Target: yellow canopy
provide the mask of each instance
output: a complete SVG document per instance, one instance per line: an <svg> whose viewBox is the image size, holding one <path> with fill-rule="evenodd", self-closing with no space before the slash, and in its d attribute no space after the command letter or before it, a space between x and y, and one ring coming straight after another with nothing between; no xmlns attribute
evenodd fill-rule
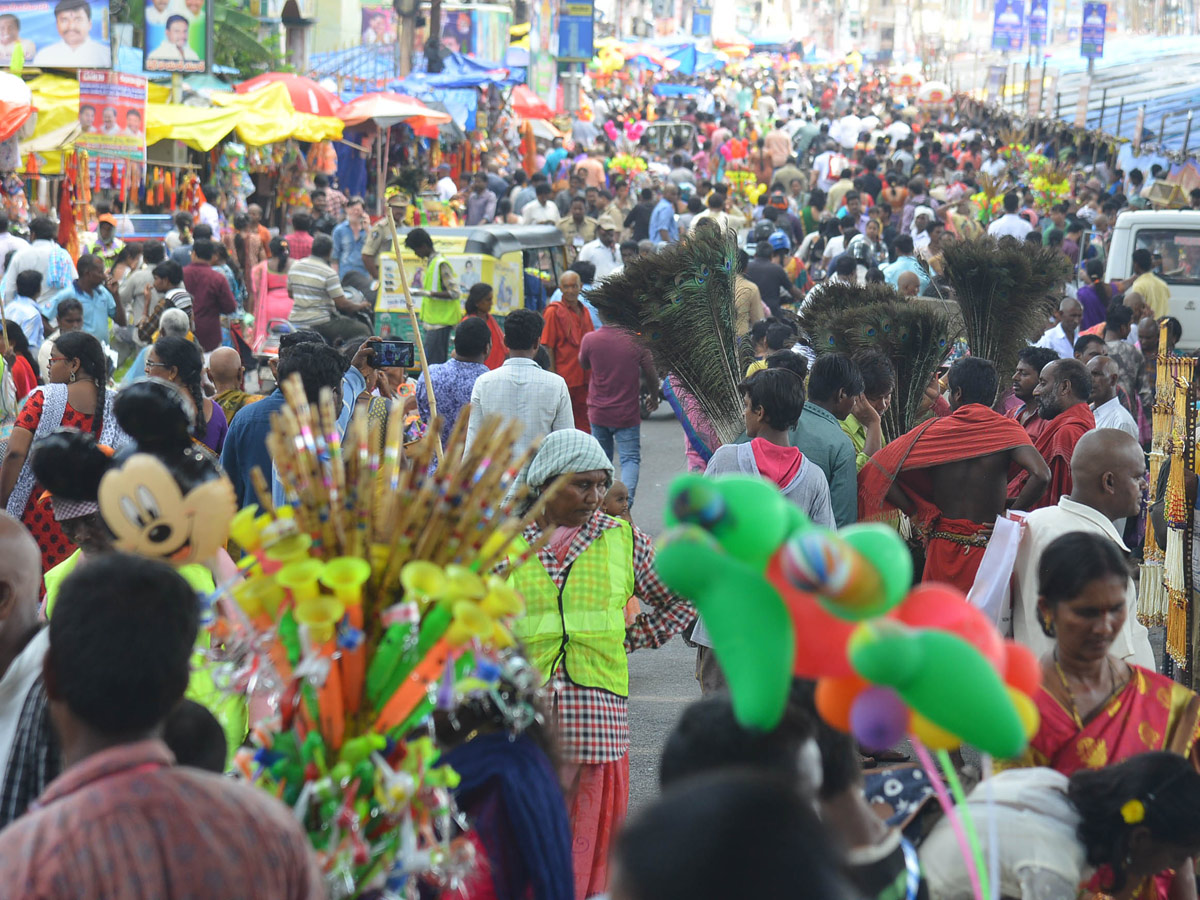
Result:
<svg viewBox="0 0 1200 900"><path fill-rule="evenodd" d="M206 152L232 131L236 130L239 140L253 147L293 138L309 142L340 139L344 123L335 117L321 117L295 111L285 86L277 84L246 95L219 93L214 95L215 108L205 108L169 103L170 88L156 84L149 84L146 120L147 145L164 140L178 140L195 150ZM79 87L76 79L43 74L29 82L37 115L33 135L19 145L22 155L37 153L40 173L49 175L62 173L62 151L70 149L77 133Z"/></svg>

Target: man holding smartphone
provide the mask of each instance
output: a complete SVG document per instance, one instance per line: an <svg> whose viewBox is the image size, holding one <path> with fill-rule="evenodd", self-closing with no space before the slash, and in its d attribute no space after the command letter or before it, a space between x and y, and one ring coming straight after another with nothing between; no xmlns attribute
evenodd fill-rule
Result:
<svg viewBox="0 0 1200 900"><path fill-rule="evenodd" d="M465 313L460 302L460 293L455 272L446 257L436 251L429 233L424 228L414 228L405 236L405 246L421 260L425 267L418 272L413 295L421 298L420 315L423 325L423 339L428 364L444 363L448 360L450 335Z"/></svg>

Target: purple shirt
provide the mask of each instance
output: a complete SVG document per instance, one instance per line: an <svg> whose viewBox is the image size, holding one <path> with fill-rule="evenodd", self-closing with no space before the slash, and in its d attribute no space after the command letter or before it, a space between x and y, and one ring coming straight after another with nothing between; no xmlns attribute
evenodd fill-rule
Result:
<svg viewBox="0 0 1200 900"><path fill-rule="evenodd" d="M587 398L589 422L610 428L625 428L640 425L640 376L644 374L648 381L656 383L658 379L648 350L639 346L629 334L614 326L606 326L582 336L578 358L583 369L591 371L591 380Z"/></svg>
<svg viewBox="0 0 1200 900"><path fill-rule="evenodd" d="M474 384L477 378L489 371L485 363L466 362L452 358L445 363L429 366L429 373L439 414L443 418L442 437L443 446L447 443L456 421L463 408L469 405ZM420 414L427 423L430 418L430 410L424 377L419 378L415 392Z"/></svg>
<svg viewBox="0 0 1200 900"><path fill-rule="evenodd" d="M489 223L495 215L497 196L490 190L486 190L480 193L473 190L467 195L466 204L466 225L471 226Z"/></svg>
<svg viewBox="0 0 1200 900"><path fill-rule="evenodd" d="M6 828L0 838L0 873L6 896L92 900L141 900L152 897L195 900L204 898L257 896L291 900L317 900L326 896L323 880L304 832L289 809L260 789L196 769L176 766L165 744L151 740L117 746L84 758L52 782L29 813Z"/></svg>
<svg viewBox="0 0 1200 900"><path fill-rule="evenodd" d="M236 309L236 303L227 281L223 274L210 265L201 263L191 263L183 268L184 286L193 299L194 333L197 341L206 353L210 353L222 344L222 334L220 315L233 313Z"/></svg>

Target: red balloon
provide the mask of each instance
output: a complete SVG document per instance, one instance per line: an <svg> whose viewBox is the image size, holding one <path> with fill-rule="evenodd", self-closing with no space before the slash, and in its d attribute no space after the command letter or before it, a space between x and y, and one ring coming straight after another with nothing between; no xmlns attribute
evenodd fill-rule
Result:
<svg viewBox="0 0 1200 900"><path fill-rule="evenodd" d="M987 660L1002 674L1005 670L1005 656L1003 640L992 622L979 610L967 601L961 591L949 585L934 583L924 583L914 587L897 611L897 617L904 623L913 627L930 627L956 634L978 649Z"/></svg>
<svg viewBox="0 0 1200 900"><path fill-rule="evenodd" d="M846 677L854 674L846 653L847 642L857 623L840 619L826 612L812 595L794 588L783 574L780 561L781 554L777 552L770 558L765 575L779 593L789 611L795 632L796 648L793 674L797 677L812 679L827 677Z"/></svg>
<svg viewBox="0 0 1200 900"><path fill-rule="evenodd" d="M1003 645L1005 653L1005 664L1002 672L1006 684L1011 687L1030 697L1034 696L1041 684L1042 678L1041 666L1035 654L1027 647L1012 641L1005 641Z"/></svg>
<svg viewBox="0 0 1200 900"><path fill-rule="evenodd" d="M834 728L847 733L851 731L850 715L852 707L859 694L870 685L857 674L846 677L825 677L817 681L814 697L816 709L824 721Z"/></svg>

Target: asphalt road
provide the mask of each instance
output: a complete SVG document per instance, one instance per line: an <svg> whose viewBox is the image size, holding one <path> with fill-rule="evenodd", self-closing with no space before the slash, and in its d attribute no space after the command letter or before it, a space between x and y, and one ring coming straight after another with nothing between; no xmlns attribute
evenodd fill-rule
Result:
<svg viewBox="0 0 1200 900"><path fill-rule="evenodd" d="M630 655L630 812L653 800L658 795L658 764L663 744L684 706L699 697L699 687L694 677L695 652L676 637L658 650L643 650ZM663 528L663 510L667 488L672 478L685 470L683 432L664 403L650 420L643 422L641 440L641 464L633 519L638 526L652 536L658 536Z"/></svg>

